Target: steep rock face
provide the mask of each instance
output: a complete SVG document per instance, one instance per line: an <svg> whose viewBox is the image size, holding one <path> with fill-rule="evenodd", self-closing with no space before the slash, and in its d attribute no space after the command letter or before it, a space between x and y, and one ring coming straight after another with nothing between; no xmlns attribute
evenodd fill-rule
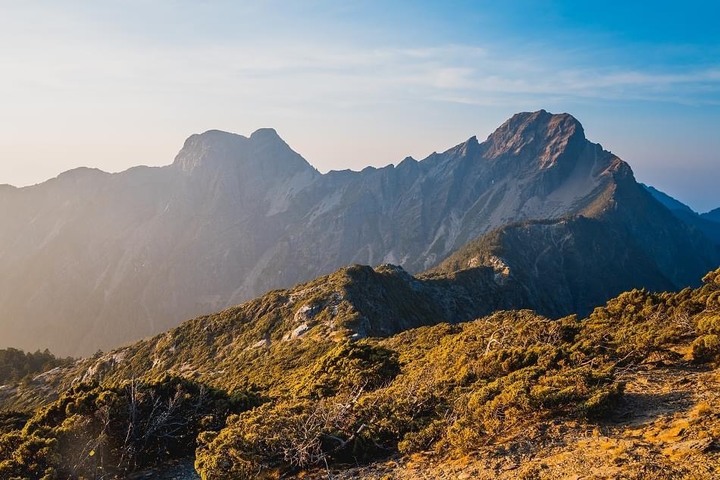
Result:
<svg viewBox="0 0 720 480"><path fill-rule="evenodd" d="M630 170L624 162L586 139L581 125L571 115L540 112L516 114L481 144L475 137L442 153L435 153L420 162L409 157L396 166L320 174L268 128L247 137L216 131L190 136L172 165L160 168L137 167L116 175L81 168L35 187L0 189L0 325L4 344L30 349L49 347L58 354L85 354L162 331L191 316L224 308L275 288L286 287L353 263L368 264L395 263L414 274L432 267L471 240L506 224L536 219L557 219L580 213L618 210L630 218L643 215L624 203L633 197L614 195L619 177L634 185ZM663 217L655 227L661 229L676 219ZM662 272L677 284L686 276ZM654 251L672 261L658 242ZM691 262L693 269L703 259Z"/></svg>

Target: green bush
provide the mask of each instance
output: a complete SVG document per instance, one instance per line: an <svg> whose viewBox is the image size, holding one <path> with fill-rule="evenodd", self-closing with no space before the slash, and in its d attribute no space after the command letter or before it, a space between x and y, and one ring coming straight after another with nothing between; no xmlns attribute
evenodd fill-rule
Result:
<svg viewBox="0 0 720 480"><path fill-rule="evenodd" d="M298 394L302 396L309 396L313 398L321 398L334 395L341 391L366 390L372 390L390 382L400 371L397 353L385 348L363 342L345 342L334 347L315 363L314 367L309 370L303 382L299 385Z"/></svg>
<svg viewBox="0 0 720 480"><path fill-rule="evenodd" d="M720 335L720 313L713 313L708 314L704 315L699 318L697 326L698 333L703 334L707 334Z"/></svg>
<svg viewBox="0 0 720 480"><path fill-rule="evenodd" d="M697 338L692 344L692 359L697 363L705 363L715 361L720 359L720 337L717 335L705 335Z"/></svg>
<svg viewBox="0 0 720 480"><path fill-rule="evenodd" d="M209 427L222 428L226 417L231 408L247 408L251 406L234 403L224 394L209 389L202 385L175 377L167 377L153 384L132 380L113 388L94 385L80 385L70 390L55 402L36 412L20 431L16 430L0 437L0 459L6 459L0 472L23 472L4 475L0 478L11 478L14 474L26 478L39 478L46 475L75 478L85 476L94 477L100 473L116 475L174 458L182 458L192 455L196 447L196 438L201 430Z"/></svg>
<svg viewBox="0 0 720 480"><path fill-rule="evenodd" d="M315 402L308 400L286 401L273 405L266 404L246 413L229 418L227 427L218 434L201 435L202 442L197 451L195 467L203 478L213 479L220 478L250 479L265 475L270 475L279 470L289 470L306 467L334 460L349 451L356 456L360 454L363 436L362 425L358 424L353 397L340 397L334 399Z"/></svg>

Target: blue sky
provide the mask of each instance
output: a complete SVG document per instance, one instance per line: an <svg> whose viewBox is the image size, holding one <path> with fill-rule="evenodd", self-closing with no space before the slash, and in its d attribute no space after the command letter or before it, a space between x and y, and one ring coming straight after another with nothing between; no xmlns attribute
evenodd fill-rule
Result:
<svg viewBox="0 0 720 480"><path fill-rule="evenodd" d="M245 134L269 125L320 171L396 163L409 154L419 159L476 135L482 139L514 112L540 109L572 113L584 124L587 136L628 161L641 181L652 184L701 211L720 206L718 183L720 162L720 2L527 2L319 1L225 1L139 0L93 2L56 0L43 2L0 2L0 183L30 185L82 164L116 172L137 164L168 165L188 135L214 128Z"/></svg>

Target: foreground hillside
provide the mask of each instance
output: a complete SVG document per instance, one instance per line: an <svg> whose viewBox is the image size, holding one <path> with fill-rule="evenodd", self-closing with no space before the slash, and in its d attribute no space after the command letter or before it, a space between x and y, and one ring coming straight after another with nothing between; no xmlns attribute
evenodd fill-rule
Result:
<svg viewBox="0 0 720 480"><path fill-rule="evenodd" d="M115 175L89 169L73 170L40 185L18 189L7 187L0 190L0 338L0 348L49 349L59 355L87 355L167 330L194 316L228 307L278 288L286 288L354 263L374 265L391 262L416 275L434 266L476 238L518 222L553 221L581 216L595 219L614 232L612 249L631 239L629 251L643 254L625 256L620 280L609 288L603 281L581 285L564 281L583 272L563 269L553 283L567 292L543 313L586 312L629 287L676 288L688 285L720 262L719 250L699 230L688 227L637 183L627 163L586 138L582 125L569 114L551 114L543 110L514 115L481 143L474 137L452 148L419 161L409 158L394 166L320 174L270 129L262 129L247 137L213 130L188 138L172 165L160 168L137 167ZM534 288L544 280L545 271L512 267L518 281L523 295L543 298L546 292ZM611 271L617 254L603 251L588 257L595 271ZM502 258L525 253L509 241L501 250ZM554 261L562 267L564 254L573 252L553 250ZM545 238L532 240L542 253ZM558 241L575 231L558 231Z"/></svg>
<svg viewBox="0 0 720 480"><path fill-rule="evenodd" d="M273 478L298 476L326 478L328 468L341 478L716 478L720 472L720 395L717 365L720 360L720 270L707 274L701 288L659 294L636 290L623 293L582 320L573 316L553 321L527 310L500 312L461 324L435 323L380 338L376 326L392 318L398 325L432 311L388 280L407 274L358 267L288 291L277 291L236 308L191 321L167 333L108 354L49 371L5 396L5 406L15 402L16 410L36 392L47 392L42 405L27 413L5 411L0 442L0 478L109 478L177 459L194 458L197 471L207 479ZM359 326L370 336L357 335ZM53 401L52 390L63 392Z"/></svg>

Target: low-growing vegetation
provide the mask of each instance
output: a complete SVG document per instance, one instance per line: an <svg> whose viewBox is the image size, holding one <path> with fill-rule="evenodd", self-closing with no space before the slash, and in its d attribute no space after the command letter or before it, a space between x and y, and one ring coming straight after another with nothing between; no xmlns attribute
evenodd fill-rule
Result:
<svg viewBox="0 0 720 480"><path fill-rule="evenodd" d="M270 294L284 302L284 312L254 304L259 323L248 322L247 310L231 310L189 324L123 351L129 360L115 367L109 366L109 357L97 359L94 366L105 365L99 384L78 383L55 401L24 418L22 413L5 412L0 432L0 478L110 478L165 460L195 456L195 468L204 479L275 478L308 469L367 462L391 456L430 452L443 458L462 457L493 445L507 449L522 442L528 431L559 421L599 424L623 404L626 373L657 358L699 368L720 363L720 270L707 274L702 287L674 293L653 293L637 289L620 295L582 320L572 316L553 321L526 310L500 312L471 322L420 327L385 338L324 338L311 332L302 338L288 338L298 322L330 322L339 302L315 290L311 307L288 303L281 293ZM182 359L170 376L163 376L172 358ZM708 407L699 406L694 416L708 415Z"/></svg>
<svg viewBox="0 0 720 480"><path fill-rule="evenodd" d="M221 433L202 436L196 466L204 478L251 478L261 472L271 475L284 471L329 463L364 461L396 452L409 453L431 449L443 452L462 454L503 438L510 438L529 422L542 418L563 415L587 418L601 415L616 402L623 386L613 381L613 361L600 359L591 364L587 361L595 352L586 350L575 341L580 329L574 317L555 322L526 311L498 313L486 319L455 326L442 325L409 331L387 340L367 340L335 347L304 375L288 380L288 395L270 401L259 408L231 418ZM228 471L228 458L238 459Z"/></svg>
<svg viewBox="0 0 720 480"><path fill-rule="evenodd" d="M223 393L211 390L200 384L175 377L168 377L153 384L133 379L113 387L88 384L80 384L66 392L56 401L40 409L22 425L18 423L0 438L0 478L14 479L95 478L115 478L145 466L191 455L195 448L195 439L202 430L221 428L230 413L250 408L256 402L253 395L230 397Z"/></svg>

